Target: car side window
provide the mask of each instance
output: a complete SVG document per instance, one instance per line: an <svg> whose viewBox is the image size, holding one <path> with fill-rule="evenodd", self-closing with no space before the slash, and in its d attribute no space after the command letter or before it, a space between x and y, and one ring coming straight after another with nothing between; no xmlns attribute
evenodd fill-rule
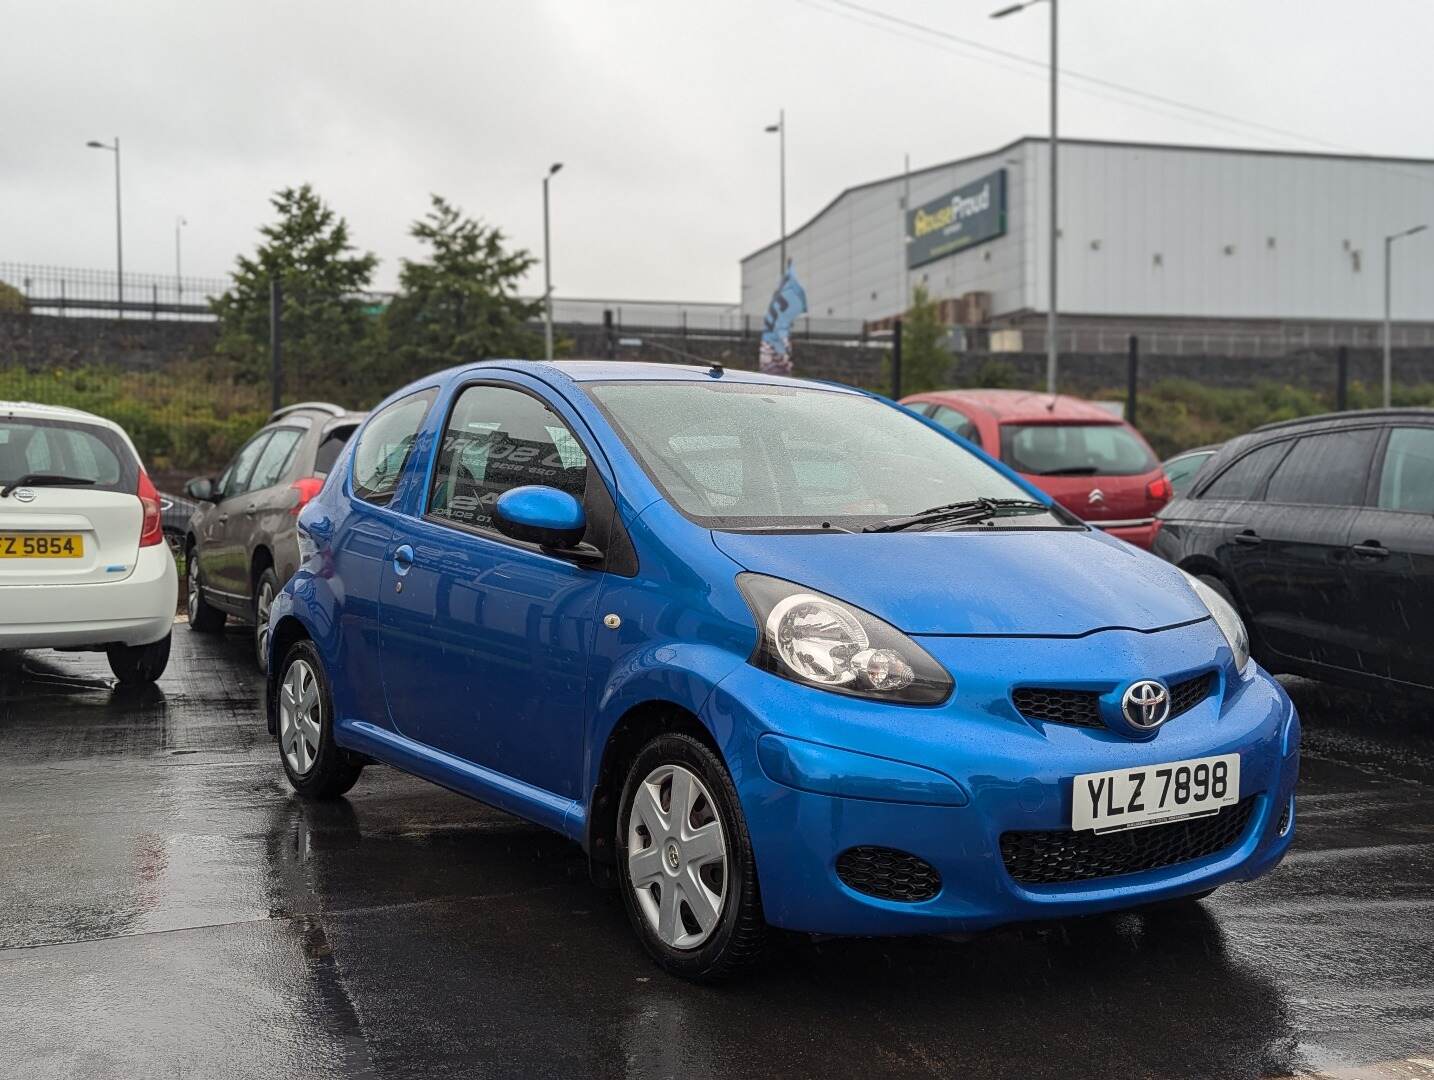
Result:
<svg viewBox="0 0 1434 1080"><path fill-rule="evenodd" d="M413 393L392 403L373 415L361 435L353 456L352 489L356 497L375 505L387 506L392 499L425 417L436 396L436 389L427 389Z"/></svg>
<svg viewBox="0 0 1434 1080"><path fill-rule="evenodd" d="M1376 427L1318 433L1300 438L1273 472L1268 483L1265 500L1272 503L1342 506L1363 506L1373 452L1379 436Z"/></svg>
<svg viewBox="0 0 1434 1080"><path fill-rule="evenodd" d="M937 404L929 415L932 420L953 433L979 446L981 442L979 431L972 419L958 410L945 405Z"/></svg>
<svg viewBox="0 0 1434 1080"><path fill-rule="evenodd" d="M226 499L243 494L250 489L250 480L257 462L269 442L272 432L267 430L261 432L241 449L225 474L220 490L221 498Z"/></svg>
<svg viewBox="0 0 1434 1080"><path fill-rule="evenodd" d="M1266 479L1274 466L1288 451L1290 444L1286 441L1278 441L1258 448L1246 454L1224 470L1213 482L1205 486L1198 496L1202 499L1240 501L1253 501L1259 499Z"/></svg>
<svg viewBox="0 0 1434 1080"><path fill-rule="evenodd" d="M443 437L433 476L428 516L481 530L494 530L492 512L498 496L514 487L535 483L555 487L582 500L587 484L588 456L560 416L540 399L517 389L498 385L478 385L465 388L452 409Z"/></svg>
<svg viewBox="0 0 1434 1080"><path fill-rule="evenodd" d="M287 468L302 432L294 428L279 428L274 430L263 452L259 457L248 485L249 492L261 490L277 485Z"/></svg>
<svg viewBox="0 0 1434 1080"><path fill-rule="evenodd" d="M1395 428L1390 431L1384 455L1377 505L1382 509L1416 512L1423 514L1434 513L1434 427Z"/></svg>
<svg viewBox="0 0 1434 1080"><path fill-rule="evenodd" d="M1166 464L1165 470L1175 495L1182 495L1187 490L1200 468L1211 455L1208 453L1192 454L1174 459Z"/></svg>

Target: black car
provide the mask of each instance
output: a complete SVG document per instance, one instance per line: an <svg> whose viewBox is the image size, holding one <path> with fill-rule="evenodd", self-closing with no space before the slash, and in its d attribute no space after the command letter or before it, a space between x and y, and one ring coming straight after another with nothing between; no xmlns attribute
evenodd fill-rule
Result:
<svg viewBox="0 0 1434 1080"><path fill-rule="evenodd" d="M217 481L200 477L186 484L186 495L198 504L189 522L185 538L188 572L187 609L190 628L204 633L220 630L230 615L254 626L256 655L262 668L266 658L269 609L274 597L293 574L300 559L296 526L298 511L317 494L341 450L365 416L327 402L306 402L276 410L262 429L246 442Z"/></svg>
<svg viewBox="0 0 1434 1080"><path fill-rule="evenodd" d="M1225 444L1200 470L1190 491L1164 508L1153 551L1225 594L1243 615L1258 659L1270 670L1302 674L1367 688L1395 683L1412 690L1434 691L1434 669L1428 651L1434 640L1434 407L1338 413L1267 425Z"/></svg>

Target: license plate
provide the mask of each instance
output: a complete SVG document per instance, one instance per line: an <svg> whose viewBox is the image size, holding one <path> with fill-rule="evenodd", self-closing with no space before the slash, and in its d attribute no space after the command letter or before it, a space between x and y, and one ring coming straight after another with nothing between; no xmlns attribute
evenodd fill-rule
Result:
<svg viewBox="0 0 1434 1080"><path fill-rule="evenodd" d="M24 533L20 534L0 534L0 558L81 558L84 554L83 538L81 534L65 533L53 534Z"/></svg>
<svg viewBox="0 0 1434 1080"><path fill-rule="evenodd" d="M1178 819L1214 815L1223 807L1239 802L1240 782L1240 755L1230 754L1105 772L1077 775L1074 779L1072 810L1072 829L1105 832L1142 827Z"/></svg>

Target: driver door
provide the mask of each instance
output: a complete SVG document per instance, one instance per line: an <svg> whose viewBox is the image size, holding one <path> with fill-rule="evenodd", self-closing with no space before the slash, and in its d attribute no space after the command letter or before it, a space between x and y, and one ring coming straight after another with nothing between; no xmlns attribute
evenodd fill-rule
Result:
<svg viewBox="0 0 1434 1080"><path fill-rule="evenodd" d="M380 643L382 673L393 727L408 738L567 799L580 797L586 674L595 631L596 605L605 574L504 536L493 527L492 508L501 493L524 484L549 484L583 499L591 484L603 485L574 431L577 422L535 390L515 384L487 382L461 388L446 419L428 490L394 528L391 559L383 568Z"/></svg>

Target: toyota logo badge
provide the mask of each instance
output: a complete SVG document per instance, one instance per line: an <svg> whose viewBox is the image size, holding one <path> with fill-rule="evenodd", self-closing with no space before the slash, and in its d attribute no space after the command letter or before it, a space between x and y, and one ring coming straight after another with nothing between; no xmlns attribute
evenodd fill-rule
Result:
<svg viewBox="0 0 1434 1080"><path fill-rule="evenodd" d="M1154 680L1142 680L1127 687L1122 700L1122 712L1129 725L1143 731L1153 730L1168 720L1170 709L1170 696L1166 686Z"/></svg>

